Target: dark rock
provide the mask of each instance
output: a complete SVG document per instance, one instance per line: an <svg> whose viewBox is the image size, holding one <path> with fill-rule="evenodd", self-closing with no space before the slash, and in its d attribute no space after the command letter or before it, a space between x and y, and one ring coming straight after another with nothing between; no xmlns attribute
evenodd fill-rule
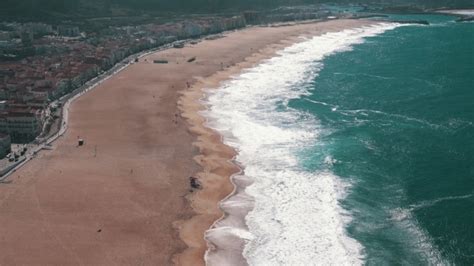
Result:
<svg viewBox="0 0 474 266"><path fill-rule="evenodd" d="M424 20L391 20L391 22L405 24L417 24L426 25L430 25L430 23L428 21Z"/></svg>
<svg viewBox="0 0 474 266"><path fill-rule="evenodd" d="M192 188L196 189L200 189L201 187L201 185L198 179L194 177L190 177L189 180L190 178L190 184Z"/></svg>

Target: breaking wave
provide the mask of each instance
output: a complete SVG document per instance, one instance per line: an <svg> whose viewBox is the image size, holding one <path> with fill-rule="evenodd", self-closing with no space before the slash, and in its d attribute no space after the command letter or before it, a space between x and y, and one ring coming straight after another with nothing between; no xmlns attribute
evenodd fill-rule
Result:
<svg viewBox="0 0 474 266"><path fill-rule="evenodd" d="M242 172L232 177L235 188L235 192L221 203L221 208L227 214L206 232L206 239L213 248L206 253L206 262L210 265L234 265L239 264L262 265L311 265L316 262L323 265L362 264L364 260L363 246L347 234L346 227L351 220L351 214L340 206L339 201L345 197L350 184L334 174L329 168L334 161L327 157L327 168L317 172L307 171L297 156L305 148L316 143L322 129L313 115L293 109L288 106L289 101L308 94L308 82L317 76L324 58L334 53L350 50L352 45L363 43L364 38L377 35L400 26L393 23L381 23L376 25L328 33L295 44L279 52L277 56L268 60L225 83L217 90L208 90L206 102L210 108L202 114L208 118L208 126L220 132L226 144L236 149L238 154L234 161L243 167Z"/></svg>

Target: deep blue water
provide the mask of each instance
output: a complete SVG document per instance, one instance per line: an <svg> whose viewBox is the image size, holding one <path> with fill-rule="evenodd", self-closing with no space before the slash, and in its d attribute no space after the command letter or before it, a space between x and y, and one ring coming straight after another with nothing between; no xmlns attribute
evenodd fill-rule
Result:
<svg viewBox="0 0 474 266"><path fill-rule="evenodd" d="M352 184L347 197L340 203L354 217L347 228L348 234L363 245L367 265L401 264L454 263L460 265L474 265L474 23L455 23L453 17L443 16L417 16L434 22L429 26L404 26L375 37L368 38L364 43L354 46L352 51L334 54L325 59L323 68L311 83L310 95L290 101L290 107L313 114L321 125L322 132L315 145L300 152L300 158L310 171L319 171L328 168L338 176Z"/></svg>

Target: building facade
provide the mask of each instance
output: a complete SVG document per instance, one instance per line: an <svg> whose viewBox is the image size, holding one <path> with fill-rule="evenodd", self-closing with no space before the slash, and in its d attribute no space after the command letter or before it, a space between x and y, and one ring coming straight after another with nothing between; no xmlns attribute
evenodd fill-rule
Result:
<svg viewBox="0 0 474 266"><path fill-rule="evenodd" d="M7 134L11 136L11 141L15 143L27 143L32 141L41 133L42 129L42 113L38 110L20 110L18 111L10 111L7 113L0 114L0 133Z"/></svg>
<svg viewBox="0 0 474 266"><path fill-rule="evenodd" d="M5 156L11 152L11 139L9 135L0 133L0 159L3 159Z"/></svg>

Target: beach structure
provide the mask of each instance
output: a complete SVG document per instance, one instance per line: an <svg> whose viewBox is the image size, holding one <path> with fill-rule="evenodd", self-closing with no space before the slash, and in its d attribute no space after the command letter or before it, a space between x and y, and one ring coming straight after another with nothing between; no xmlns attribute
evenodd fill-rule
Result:
<svg viewBox="0 0 474 266"><path fill-rule="evenodd" d="M173 48L184 48L185 42L181 42L183 41L179 42L175 42L177 43L173 44Z"/></svg>

